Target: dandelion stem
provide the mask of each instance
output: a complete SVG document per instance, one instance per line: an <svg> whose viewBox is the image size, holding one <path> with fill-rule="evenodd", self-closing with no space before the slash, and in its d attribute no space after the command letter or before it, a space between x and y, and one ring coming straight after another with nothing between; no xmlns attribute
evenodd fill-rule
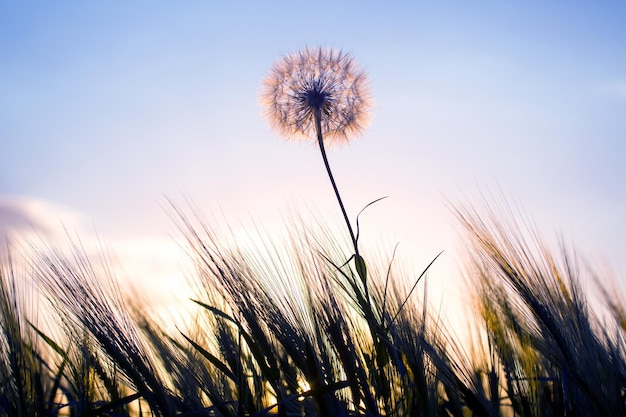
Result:
<svg viewBox="0 0 626 417"><path fill-rule="evenodd" d="M330 180L345 221L354 247L354 254L353 256L357 272L362 281L364 289L366 305L364 307L366 315L369 321L372 314L369 296L368 286L366 280L365 262L360 256L358 248L358 241L354 233L348 216L343 203L337 186L328 161L323 141L323 136L321 126L321 109L315 109L315 120L317 137L321 154Z"/></svg>
<svg viewBox="0 0 626 417"><path fill-rule="evenodd" d="M338 202L348 229L355 251L355 256L358 256L358 250L357 241L350 222L337 186L328 161L323 141L323 137L321 125L321 109L315 109L315 120L317 137L321 154L330 180Z"/></svg>

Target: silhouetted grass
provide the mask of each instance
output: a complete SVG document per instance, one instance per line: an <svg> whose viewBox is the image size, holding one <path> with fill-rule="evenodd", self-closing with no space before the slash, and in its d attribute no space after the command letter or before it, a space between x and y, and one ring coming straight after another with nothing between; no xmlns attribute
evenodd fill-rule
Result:
<svg viewBox="0 0 626 417"><path fill-rule="evenodd" d="M517 226L511 212L503 209L498 212L487 207L480 212L470 209L456 212L469 236L473 254L474 283L477 287L478 301L477 307L484 321L491 346L500 362L504 379L503 389L516 415L626 415L625 391L626 385L623 319L621 306L609 297L605 298L614 314L609 320L601 319L591 306L582 285L592 283L595 276L591 271L582 270L573 254L563 246L558 256L551 253L532 227Z"/></svg>
<svg viewBox="0 0 626 417"><path fill-rule="evenodd" d="M600 280L598 275L580 268L571 252L551 253L537 235L519 227L509 212L461 207L456 213L468 236L467 245L472 261L468 270L476 297L475 343L457 339L446 329L445 320L430 313L423 279L429 266L410 274L389 255L359 248L367 263L367 272L355 270L359 263L347 261L355 251L350 241L338 239L322 224L290 221L284 238L261 234L257 246L240 244L225 232L218 233L197 217L175 211L196 267L194 300L189 301L196 315L191 325L180 324L177 331L149 311L142 300L119 288L113 272L102 259L89 260L77 244L67 255L49 245L27 253L31 268L16 270L11 261L0 270L0 317L2 325L0 372L0 413L5 416L108 415L203 416L508 416L626 415L625 387L624 308L603 286L604 304L593 309L582 286ZM34 280L51 305L57 330L41 327L27 306L29 294L15 289L25 279ZM610 314L595 313L604 306ZM468 352L483 352L481 356L471 356Z"/></svg>

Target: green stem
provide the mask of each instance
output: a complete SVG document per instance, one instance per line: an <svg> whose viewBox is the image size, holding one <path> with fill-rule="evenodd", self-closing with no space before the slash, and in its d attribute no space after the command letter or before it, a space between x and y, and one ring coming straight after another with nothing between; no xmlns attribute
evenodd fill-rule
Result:
<svg viewBox="0 0 626 417"><path fill-rule="evenodd" d="M357 241L350 222L335 181L328 161L323 141L323 136L321 126L321 110L315 110L315 118L317 138L321 154L330 180L338 202L348 229L355 251L355 256L358 256L358 250Z"/></svg>
<svg viewBox="0 0 626 417"><path fill-rule="evenodd" d="M358 248L358 242L353 231L349 218L346 211L327 158L323 141L323 136L321 126L321 110L316 110L315 115L316 130L319 147L326 169L346 224L353 244L355 253L353 254L356 269L359 276L361 278L364 290L365 305L362 306L366 318L373 334L377 333L378 326L375 319L374 319L366 276L365 262L360 256Z"/></svg>

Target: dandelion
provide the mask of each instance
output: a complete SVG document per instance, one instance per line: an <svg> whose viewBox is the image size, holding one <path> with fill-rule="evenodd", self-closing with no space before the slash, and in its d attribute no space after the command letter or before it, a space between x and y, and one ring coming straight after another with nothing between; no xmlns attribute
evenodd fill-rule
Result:
<svg viewBox="0 0 626 417"><path fill-rule="evenodd" d="M261 101L271 125L281 134L295 137L316 138L330 180L349 232L355 252L352 256L358 274L362 280L367 294L365 262L359 254L358 245L358 229L355 235L331 170L325 150L325 139L331 144L347 141L349 134L360 133L367 125L371 103L366 73L359 69L350 55L337 50L318 47L320 48L306 48L296 53L285 56L273 66L268 77L264 81L264 90L261 95Z"/></svg>
<svg viewBox="0 0 626 417"><path fill-rule="evenodd" d="M273 66L268 77L264 81L264 89L261 95L261 102L265 109L265 113L274 129L284 136L298 138L312 139L321 135L330 144L346 142L351 134L361 133L368 124L371 105L368 81L365 72L359 69L350 55L337 50L324 48L306 48L298 53L286 55Z"/></svg>

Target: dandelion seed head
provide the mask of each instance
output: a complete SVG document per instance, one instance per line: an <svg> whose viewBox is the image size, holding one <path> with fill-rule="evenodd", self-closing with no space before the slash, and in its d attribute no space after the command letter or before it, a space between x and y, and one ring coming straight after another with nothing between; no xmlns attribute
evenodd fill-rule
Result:
<svg viewBox="0 0 626 417"><path fill-rule="evenodd" d="M274 64L264 82L260 98L265 114L273 128L280 134L289 138L316 139L316 129L315 114L319 112L324 143L332 144L347 142L350 135L359 134L368 126L371 107L371 100L368 80L365 72L358 68L351 56L338 50L321 48L306 48L296 53L287 55Z"/></svg>

